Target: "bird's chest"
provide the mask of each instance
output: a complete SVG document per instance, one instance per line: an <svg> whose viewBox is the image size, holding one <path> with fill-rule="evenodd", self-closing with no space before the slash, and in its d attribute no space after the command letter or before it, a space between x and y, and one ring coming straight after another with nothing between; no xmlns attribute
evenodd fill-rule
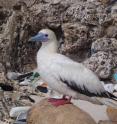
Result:
<svg viewBox="0 0 117 124"><path fill-rule="evenodd" d="M47 80L50 76L50 67L52 63L51 64L51 60L49 56L48 57L45 55L41 56L43 55L39 56L41 55L37 55L37 64L40 75L44 80Z"/></svg>

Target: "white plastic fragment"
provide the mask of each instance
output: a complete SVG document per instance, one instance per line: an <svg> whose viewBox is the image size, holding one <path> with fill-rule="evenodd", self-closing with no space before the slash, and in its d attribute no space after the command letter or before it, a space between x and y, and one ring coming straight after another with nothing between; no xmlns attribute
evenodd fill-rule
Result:
<svg viewBox="0 0 117 124"><path fill-rule="evenodd" d="M24 81L20 82L20 84L18 85L22 86L26 86L30 84L30 80L26 79Z"/></svg>
<svg viewBox="0 0 117 124"><path fill-rule="evenodd" d="M23 119L23 121L27 119L27 112L23 112L25 113L20 113L17 117L16 121L22 121Z"/></svg>
<svg viewBox="0 0 117 124"><path fill-rule="evenodd" d="M31 107L32 106L26 106L22 107L15 107L11 109L9 115L10 113L10 117L16 118L20 113L24 113L28 111Z"/></svg>
<svg viewBox="0 0 117 124"><path fill-rule="evenodd" d="M116 92L117 90L117 84L115 84L114 89Z"/></svg>
<svg viewBox="0 0 117 124"><path fill-rule="evenodd" d="M111 84L105 84L102 80L101 82L103 85L105 90L111 93L113 93L114 89L114 84L109 83Z"/></svg>
<svg viewBox="0 0 117 124"><path fill-rule="evenodd" d="M12 72L8 72L7 74L7 78L11 80L16 80L19 75L21 75L21 73Z"/></svg>
<svg viewBox="0 0 117 124"><path fill-rule="evenodd" d="M105 90L111 93L113 93L114 89L114 85L112 84L105 84L104 86Z"/></svg>

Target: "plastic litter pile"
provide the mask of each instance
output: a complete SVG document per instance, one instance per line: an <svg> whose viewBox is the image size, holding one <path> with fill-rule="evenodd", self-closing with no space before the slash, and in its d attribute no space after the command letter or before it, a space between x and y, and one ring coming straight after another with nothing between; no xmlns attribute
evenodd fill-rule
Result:
<svg viewBox="0 0 117 124"><path fill-rule="evenodd" d="M26 123L27 112L36 101L37 100L46 97L48 97L48 94L49 92L47 84L41 80L39 73L34 71L35 72L31 72L23 74L12 72L8 72L7 74L7 78L10 80L11 84L7 83L7 84L2 83L0 84L1 92L2 93L1 96L3 96L1 100L3 104L0 107L6 110L5 112L0 111L4 117L4 118L0 120L2 120L4 121L0 123L6 122L5 123L23 124L27 124ZM8 121L8 120L5 121L5 119L8 119L8 118L12 118ZM7 96L7 97L5 96L6 94ZM9 97L8 98L8 99L5 98ZM6 106L6 108L3 107ZM6 116L3 115L7 114L6 115Z"/></svg>

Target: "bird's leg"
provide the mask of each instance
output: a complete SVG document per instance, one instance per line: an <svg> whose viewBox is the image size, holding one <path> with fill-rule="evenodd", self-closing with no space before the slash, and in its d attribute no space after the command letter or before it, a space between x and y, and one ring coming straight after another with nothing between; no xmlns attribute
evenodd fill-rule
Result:
<svg viewBox="0 0 117 124"><path fill-rule="evenodd" d="M62 96L64 97L60 99L51 98L48 100L51 104L57 107L58 106L66 104L71 104L70 100L71 102L71 98L70 96L67 100L66 96Z"/></svg>
<svg viewBox="0 0 117 124"><path fill-rule="evenodd" d="M66 99L66 96L64 94L63 97L59 99L55 98L49 98L48 101L51 102L56 102L57 100Z"/></svg>

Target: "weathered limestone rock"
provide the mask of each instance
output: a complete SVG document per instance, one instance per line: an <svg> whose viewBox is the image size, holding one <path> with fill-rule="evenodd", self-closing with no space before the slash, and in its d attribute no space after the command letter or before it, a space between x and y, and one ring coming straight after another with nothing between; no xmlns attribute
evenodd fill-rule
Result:
<svg viewBox="0 0 117 124"><path fill-rule="evenodd" d="M5 68L3 64L4 63L0 63L0 83L4 83L6 81L5 72Z"/></svg>
<svg viewBox="0 0 117 124"><path fill-rule="evenodd" d="M94 42L92 43L91 50L94 52L103 51L107 52L111 51L109 52L113 51L117 51L117 40L114 38L102 38L98 39Z"/></svg>
<svg viewBox="0 0 117 124"><path fill-rule="evenodd" d="M115 22L117 24L117 11L116 13L117 9L117 3L115 3L112 7L111 12L111 16L112 18ZM116 26L117 26L117 25L116 25Z"/></svg>
<svg viewBox="0 0 117 124"><path fill-rule="evenodd" d="M111 74L112 66L112 54L105 52L101 51L99 52L98 52L94 54L88 59L85 61L84 60L84 65L96 73L100 78L105 79L109 78Z"/></svg>
<svg viewBox="0 0 117 124"><path fill-rule="evenodd" d="M63 50L64 52L68 53L69 50L69 53L73 53L74 51L76 52L80 50L78 49L83 49L87 48L90 41L88 41L88 35L87 37L88 31L88 27L81 24L75 23L74 24L70 23L66 23L62 25L64 26L62 27L64 31L65 43Z"/></svg>
<svg viewBox="0 0 117 124"><path fill-rule="evenodd" d="M3 31L3 33L0 38L1 45L0 48L1 55L0 57L0 61L4 62L8 70L15 71L17 71L16 70L21 72L28 71L32 70L32 68L26 70L26 67L24 70L22 65L27 66L27 64L32 63L29 61L33 61L31 60L33 59L25 56L29 56L28 53L33 54L34 54L35 50L37 51L37 50L36 46L34 50L30 50L32 49L34 45L32 43L31 45L27 42L29 38L30 37L28 37L31 30L30 29L30 24L29 26L30 19L29 17L31 13L28 13L27 6L25 3L21 2L20 4L20 2L13 6L13 11L11 15L7 21L7 22L4 26L2 33ZM36 65L34 61L36 60L34 59L32 64L34 65L34 64ZM35 55L33 56L35 59L36 54L35 52ZM37 45L38 47L39 49L39 45ZM8 68L9 65L9 69Z"/></svg>
<svg viewBox="0 0 117 124"><path fill-rule="evenodd" d="M57 124L96 124L94 120L85 112L75 106L71 104L69 104L57 107L52 106L51 104L46 101L48 100L44 100L32 107L28 114L27 123L28 124L54 124L52 123Z"/></svg>
<svg viewBox="0 0 117 124"><path fill-rule="evenodd" d="M83 17L81 21L83 24L94 25L98 25L98 24L97 9L96 11L97 7L97 5L93 2L87 2L85 5L85 10L84 8L83 16L84 18Z"/></svg>
<svg viewBox="0 0 117 124"><path fill-rule="evenodd" d="M104 28L100 26L94 26L89 28L89 32L87 33L89 33L89 37L92 42L93 42L99 38L104 36Z"/></svg>
<svg viewBox="0 0 117 124"><path fill-rule="evenodd" d="M114 38L102 38L98 39L94 42L92 43L91 50L91 57L84 62L85 65L89 68L95 72L97 73L100 78L105 79L110 78L110 77L112 74L112 69L115 68L116 68L117 56L116 57L117 53L117 40Z"/></svg>
<svg viewBox="0 0 117 124"><path fill-rule="evenodd" d="M106 30L107 37L112 38L116 38L117 40L117 26L109 26Z"/></svg>

